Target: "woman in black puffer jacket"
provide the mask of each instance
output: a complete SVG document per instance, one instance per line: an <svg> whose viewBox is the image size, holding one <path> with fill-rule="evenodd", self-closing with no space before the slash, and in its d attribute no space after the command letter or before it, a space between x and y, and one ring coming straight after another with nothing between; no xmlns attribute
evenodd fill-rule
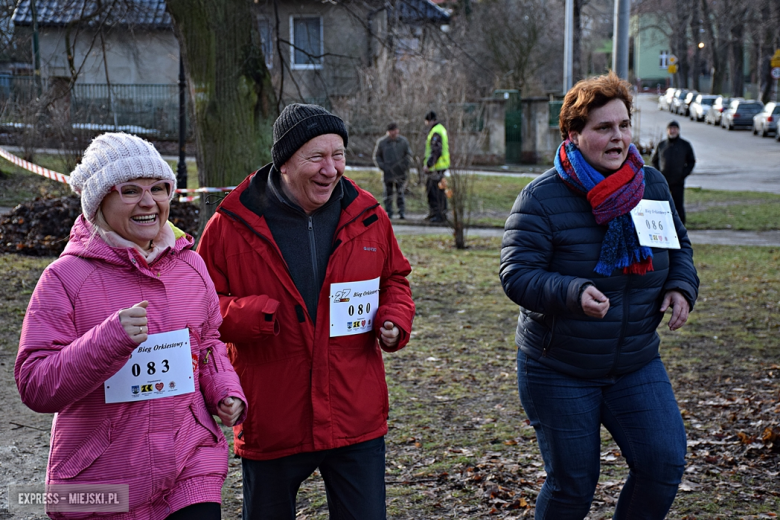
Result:
<svg viewBox="0 0 780 520"><path fill-rule="evenodd" d="M521 401L537 435L548 476L536 503L536 519L581 519L587 516L599 474L601 424L611 432L631 470L616 507L614 519L663 519L670 508L683 473L686 442L684 427L659 351L659 337L655 331L666 310L671 310L670 330L682 327L696 299L699 285L687 233L674 208L668 187L660 171L645 166L631 139L631 97L628 84L612 74L581 81L566 95L559 119L564 141L556 154L555 167L533 181L519 194L506 223L501 254L500 276L506 294L521 307L515 341L518 347L518 383ZM642 222L655 227L652 246L641 245L630 212L643 201L664 201L668 219L649 217Z"/></svg>

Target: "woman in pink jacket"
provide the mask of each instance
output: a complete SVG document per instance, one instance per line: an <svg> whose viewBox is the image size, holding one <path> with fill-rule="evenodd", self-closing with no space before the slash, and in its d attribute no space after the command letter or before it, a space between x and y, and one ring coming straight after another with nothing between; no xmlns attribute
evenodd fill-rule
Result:
<svg viewBox="0 0 780 520"><path fill-rule="evenodd" d="M74 489L64 485L73 483L80 492L107 483L126 493L118 506L73 504L64 500L46 507L51 518L174 519L220 519L221 488L227 473L228 445L212 414L230 426L243 422L246 399L217 332L222 320L217 295L201 258L191 250L193 239L167 222L176 183L172 170L150 143L129 134L109 133L95 138L69 180L73 189L81 195L83 214L75 221L66 250L43 273L32 296L24 322L14 376L23 402L38 413L55 413L46 481L48 492Z"/></svg>

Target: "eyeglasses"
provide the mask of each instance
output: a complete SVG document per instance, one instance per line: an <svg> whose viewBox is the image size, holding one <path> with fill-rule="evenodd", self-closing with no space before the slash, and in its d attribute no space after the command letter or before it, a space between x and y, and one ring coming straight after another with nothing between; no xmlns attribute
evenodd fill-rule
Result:
<svg viewBox="0 0 780 520"><path fill-rule="evenodd" d="M145 186L137 184L131 182L119 184L113 187L111 191L117 191L122 201L129 204L136 203L140 201L143 197L145 192L149 191L153 199L158 202L168 201L173 188L173 182L166 180L161 180L150 185Z"/></svg>

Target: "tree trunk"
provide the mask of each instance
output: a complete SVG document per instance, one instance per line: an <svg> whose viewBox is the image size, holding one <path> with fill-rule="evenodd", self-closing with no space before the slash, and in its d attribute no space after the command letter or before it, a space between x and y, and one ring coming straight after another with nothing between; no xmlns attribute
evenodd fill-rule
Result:
<svg viewBox="0 0 780 520"><path fill-rule="evenodd" d="M697 91L700 91L701 57L701 50L699 46L701 39L701 20L698 1L693 1L691 8L691 32L693 36L693 44L694 48L692 78L692 88Z"/></svg>
<svg viewBox="0 0 780 520"><path fill-rule="evenodd" d="M265 65L260 38L248 0L166 0L167 9L174 22L174 30L179 42L194 113L199 183L201 187L224 187L237 185L244 177L270 160L271 127L276 115L276 103L269 73ZM215 196L201 196L200 233L216 208Z"/></svg>
<svg viewBox="0 0 780 520"><path fill-rule="evenodd" d="M707 36L707 46L709 47L712 59L711 75L712 79L710 90L710 94L721 94L725 75L726 64L721 37L722 33L722 25L718 26L717 31L713 24L713 18L708 0L702 0L702 17L705 23L705 32Z"/></svg>
<svg viewBox="0 0 780 520"><path fill-rule="evenodd" d="M765 1L761 7L760 12L760 19L770 22L760 28L760 37L756 40L758 45L758 62L759 96L762 102L766 104L771 100L775 80L771 76L771 59L774 53L775 33L775 24L770 3Z"/></svg>
<svg viewBox="0 0 780 520"><path fill-rule="evenodd" d="M731 30L730 54L731 58L730 62L732 90L731 91L732 97L742 97L744 94L744 44L743 40L744 30L743 21L740 15Z"/></svg>
<svg viewBox="0 0 780 520"><path fill-rule="evenodd" d="M690 6L685 2L677 2L677 11L676 9L677 18L676 22L677 30L675 31L676 47L675 51L678 58L678 67L679 65L678 76L679 80L678 85L682 88L689 88L690 64L688 57L688 39L687 35L688 21L690 17Z"/></svg>

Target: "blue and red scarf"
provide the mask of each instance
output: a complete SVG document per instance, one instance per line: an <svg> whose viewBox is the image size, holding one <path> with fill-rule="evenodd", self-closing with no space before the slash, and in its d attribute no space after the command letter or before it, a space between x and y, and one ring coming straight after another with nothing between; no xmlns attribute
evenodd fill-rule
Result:
<svg viewBox="0 0 780 520"><path fill-rule="evenodd" d="M583 157L576 145L567 139L559 147L554 162L558 175L569 188L578 193L585 195L590 204L597 223L609 227L603 240L599 260L593 271L607 277L616 269L622 268L625 274L637 274L642 275L653 270L651 248L639 245L637 233L629 212L640 202L644 194L645 184L643 167L644 163L636 147L632 143L629 147L627 159L619 169L607 177L595 170Z"/></svg>

